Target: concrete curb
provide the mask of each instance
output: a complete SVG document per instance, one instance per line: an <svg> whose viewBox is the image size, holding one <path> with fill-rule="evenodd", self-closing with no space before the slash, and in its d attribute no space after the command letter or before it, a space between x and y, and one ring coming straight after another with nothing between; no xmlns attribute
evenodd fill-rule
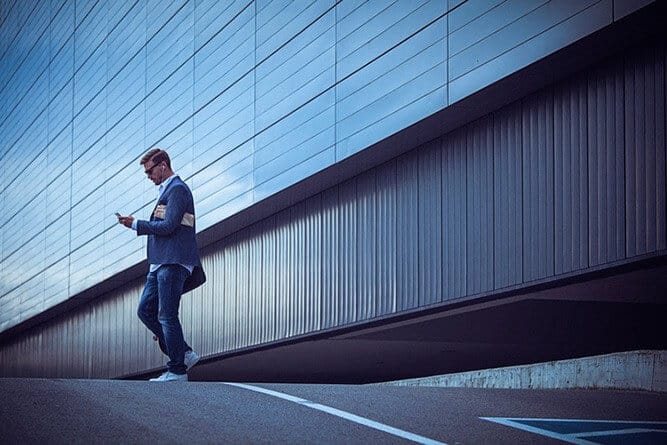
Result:
<svg viewBox="0 0 667 445"><path fill-rule="evenodd" d="M455 387L531 389L558 389L569 388L641 390L659 392L667 392L667 350L657 351L633 351L581 358L510 367L490 369L388 382L378 383L382 385L409 386Z"/></svg>

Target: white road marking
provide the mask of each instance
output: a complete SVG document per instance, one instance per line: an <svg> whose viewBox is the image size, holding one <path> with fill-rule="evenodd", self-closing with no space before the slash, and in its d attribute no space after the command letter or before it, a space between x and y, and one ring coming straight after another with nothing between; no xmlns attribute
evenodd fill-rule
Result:
<svg viewBox="0 0 667 445"><path fill-rule="evenodd" d="M514 428L520 429L526 431L536 434L545 436L560 440L569 443L580 445L590 445L595 443L579 438L573 438L566 435L534 427L513 421L514 420L522 420L520 419L494 418L493 417L479 417L481 419L497 423Z"/></svg>
<svg viewBox="0 0 667 445"><path fill-rule="evenodd" d="M594 445L597 443L584 439L585 437L606 436L650 432L667 432L667 422L651 421L636 421L581 419L563 419L529 418L510 418L488 417L479 417L481 419L493 422L541 435L553 438L569 443L580 445ZM558 422L566 423L571 422L580 422L604 424L625 424L630 425L634 424L655 425L659 427L654 429L644 428L632 428L597 431L589 431L569 434L561 433L520 423L522 421L535 421ZM658 428L663 425L666 428Z"/></svg>
<svg viewBox="0 0 667 445"><path fill-rule="evenodd" d="M667 434L667 430L663 429L636 428L629 428L627 429L621 429L598 431L593 431L582 433L572 434L569 436L581 438L586 437L611 436L616 435L632 434L652 432L656 432L663 433Z"/></svg>
<svg viewBox="0 0 667 445"><path fill-rule="evenodd" d="M225 382L225 384L257 392L289 401L317 410L375 429L381 431L421 444L436 445L446 445L445 443L434 440L430 438L413 433L378 422L344 411L287 394L256 386L238 383Z"/></svg>

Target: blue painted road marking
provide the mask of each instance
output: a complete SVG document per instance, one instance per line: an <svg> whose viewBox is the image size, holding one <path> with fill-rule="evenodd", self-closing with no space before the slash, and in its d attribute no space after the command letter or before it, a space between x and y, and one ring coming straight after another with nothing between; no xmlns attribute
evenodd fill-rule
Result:
<svg viewBox="0 0 667 445"><path fill-rule="evenodd" d="M630 445L649 444L667 444L667 422L602 420L568 419L513 418L489 417L479 417L485 420L564 441L569 443L581 445L600 444L626 444Z"/></svg>

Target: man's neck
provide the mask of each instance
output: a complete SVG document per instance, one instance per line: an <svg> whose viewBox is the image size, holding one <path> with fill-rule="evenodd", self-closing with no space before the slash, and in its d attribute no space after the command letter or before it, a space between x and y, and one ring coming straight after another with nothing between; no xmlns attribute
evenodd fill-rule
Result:
<svg viewBox="0 0 667 445"><path fill-rule="evenodd" d="M173 171L169 170L170 171L165 171L165 174L162 181L157 185L159 186L165 186L167 183L175 174Z"/></svg>

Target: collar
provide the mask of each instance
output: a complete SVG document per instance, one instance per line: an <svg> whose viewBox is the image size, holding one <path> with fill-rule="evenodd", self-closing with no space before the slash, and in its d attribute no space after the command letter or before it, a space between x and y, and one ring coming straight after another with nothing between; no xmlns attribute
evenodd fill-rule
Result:
<svg viewBox="0 0 667 445"><path fill-rule="evenodd" d="M164 190L166 190L167 187L174 178L178 176L175 174L173 174L162 182L159 186L158 190L158 194L161 195Z"/></svg>

